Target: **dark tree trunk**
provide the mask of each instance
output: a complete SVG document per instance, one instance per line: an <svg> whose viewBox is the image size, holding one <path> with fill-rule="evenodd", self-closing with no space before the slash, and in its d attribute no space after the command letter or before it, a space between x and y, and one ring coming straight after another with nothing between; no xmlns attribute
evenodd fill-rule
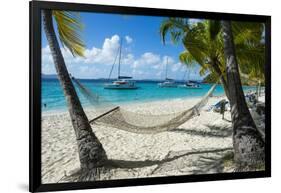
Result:
<svg viewBox="0 0 281 193"><path fill-rule="evenodd" d="M240 170L247 169L254 169L258 165L264 163L264 142L257 129L253 119L250 113L246 103L243 91L239 73L235 50L231 25L231 21L222 21L222 28L224 44L224 49L226 61L226 65L227 81L228 84L231 109L231 114L233 130L233 142L235 155L234 157L236 162L240 168Z"/></svg>
<svg viewBox="0 0 281 193"><path fill-rule="evenodd" d="M51 10L42 10L43 18L43 25L49 45L55 66L59 81L64 93L66 99L69 112L74 130L75 131L81 168L83 170L87 170L95 168L102 166L107 159L106 153L102 145L98 139L92 131L91 127L88 121L88 119L82 107L79 99L76 92L71 80L64 61L55 33L53 25L52 16Z"/></svg>
<svg viewBox="0 0 281 193"><path fill-rule="evenodd" d="M223 74L220 78L220 80L224 89L227 99L229 100L229 93L228 89L227 82L224 77Z"/></svg>
<svg viewBox="0 0 281 193"><path fill-rule="evenodd" d="M229 101L229 92L227 84L227 81L226 81L224 76L221 74L223 74L220 68L219 69L219 65L217 61L218 60L212 60L212 66L217 74L220 78L220 80L223 86L226 96L228 99Z"/></svg>

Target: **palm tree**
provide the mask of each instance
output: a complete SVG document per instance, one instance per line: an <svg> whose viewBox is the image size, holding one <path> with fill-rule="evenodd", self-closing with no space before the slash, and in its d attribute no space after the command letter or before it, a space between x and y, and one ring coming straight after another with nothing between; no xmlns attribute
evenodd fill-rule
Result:
<svg viewBox="0 0 281 193"><path fill-rule="evenodd" d="M43 26L51 52L59 81L64 93L67 103L67 105L71 120L76 136L76 141L77 141L80 164L82 171L87 171L102 166L107 159L106 153L102 145L92 130L87 117L82 107L77 94L73 85L67 69L65 63L55 32L53 24L53 17L55 18L57 29L62 45L69 49L73 56L83 56L84 47L85 47L79 36L79 31L82 27L76 14L72 12L46 10L42 10Z"/></svg>
<svg viewBox="0 0 281 193"><path fill-rule="evenodd" d="M178 18L169 18L163 22L160 28L161 35L164 42L167 34L169 33L174 43L182 42L186 50L178 56L182 62L189 65L195 62L201 66L200 75L209 72L214 76L220 77L226 94L231 104L231 111L233 126L233 141L235 153L235 160L240 165L253 165L253 161L262 160L264 156L263 146L264 144L261 137L258 132L249 111L245 100L239 73L239 70L257 76L263 75L263 65L261 65L264 60L264 46L261 40L263 28L262 24L246 22L234 22L233 27L234 38L231 31L232 48L236 47L238 56L234 55L231 59L235 58L236 72L233 77L229 81L230 72L226 65L229 67L230 63L229 57L225 57L226 53L226 39L222 35L222 23L219 21L206 20L193 24L189 23L188 19ZM228 73L225 73L225 69L227 69ZM241 67L238 66L238 60Z"/></svg>
<svg viewBox="0 0 281 193"><path fill-rule="evenodd" d="M160 28L160 34L162 38L164 45L166 37L169 33L173 43L177 43L182 42L185 48L185 50L180 54L179 58L181 62L189 66L195 62L201 66L200 74L203 75L208 71L214 74L219 77L224 88L225 93L228 98L228 90L226 80L223 75L223 71L221 61L222 56L221 54L223 49L222 42L216 35L212 35L209 30L210 21L204 21L200 22L195 25L189 22L189 19L179 18L169 18L164 20Z"/></svg>
<svg viewBox="0 0 281 193"><path fill-rule="evenodd" d="M190 23L188 19L180 18L169 18L164 20L160 28L160 32L164 43L167 35L169 34L173 43L183 43L185 50L180 54L179 58L181 62L187 65L191 65L195 62L201 66L200 75L204 75L207 73L211 73L212 77L220 78L225 91L226 96L229 97L225 73L224 72L225 67L223 42L221 36L221 25L219 21L211 20L203 20L195 24ZM262 45L260 40L262 36L263 28L262 24L258 23L244 22L234 22L234 32L235 36L234 40L237 48L238 62L239 60L241 70L246 74L251 74L250 78L252 79L258 76L261 77L264 73L263 69L264 59L264 45Z"/></svg>
<svg viewBox="0 0 281 193"><path fill-rule="evenodd" d="M239 72L234 43L232 31L231 22L229 21L221 21L222 29L222 35L224 42L224 50L226 65L226 69L227 81L229 89L229 93L231 109L231 114L233 129L233 140L235 156L235 160L239 165L241 169L246 166L249 167L254 167L259 163L264 163L264 144L263 140L259 134L258 134L256 126L247 106L242 88Z"/></svg>

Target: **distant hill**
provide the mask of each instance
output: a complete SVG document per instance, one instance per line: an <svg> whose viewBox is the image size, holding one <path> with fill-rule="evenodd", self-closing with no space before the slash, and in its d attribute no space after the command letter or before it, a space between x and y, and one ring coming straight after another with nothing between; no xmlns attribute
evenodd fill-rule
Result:
<svg viewBox="0 0 281 193"><path fill-rule="evenodd" d="M55 74L43 74L40 76L44 79L57 79L57 75Z"/></svg>
<svg viewBox="0 0 281 193"><path fill-rule="evenodd" d="M256 81L252 81L248 79L243 78L245 77L240 77L242 85L247 86L254 86L258 85L258 82ZM217 81L217 77L212 74L210 74L206 76L203 80L204 83L216 83Z"/></svg>

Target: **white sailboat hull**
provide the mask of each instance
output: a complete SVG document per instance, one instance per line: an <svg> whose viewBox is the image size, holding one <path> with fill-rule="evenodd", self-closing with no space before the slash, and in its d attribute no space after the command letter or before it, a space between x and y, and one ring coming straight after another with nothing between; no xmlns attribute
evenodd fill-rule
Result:
<svg viewBox="0 0 281 193"><path fill-rule="evenodd" d="M189 86L185 85L181 85L177 87L179 87L189 89L202 89L202 87L200 86Z"/></svg>
<svg viewBox="0 0 281 193"><path fill-rule="evenodd" d="M137 89L138 87L137 86L125 85L121 85L109 84L105 84L104 87L106 89Z"/></svg>
<svg viewBox="0 0 281 193"><path fill-rule="evenodd" d="M106 89L137 89L138 87L136 86L136 82L131 80L118 80L111 83L107 84L104 85L105 90Z"/></svg>
<svg viewBox="0 0 281 193"><path fill-rule="evenodd" d="M164 81L166 82L159 83L158 86L161 87L166 87L173 88L177 87L177 84L175 82L169 81Z"/></svg>

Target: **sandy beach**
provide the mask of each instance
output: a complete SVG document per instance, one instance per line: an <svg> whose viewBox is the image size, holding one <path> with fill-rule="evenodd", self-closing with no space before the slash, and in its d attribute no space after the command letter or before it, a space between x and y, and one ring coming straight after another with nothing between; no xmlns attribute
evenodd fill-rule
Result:
<svg viewBox="0 0 281 193"><path fill-rule="evenodd" d="M222 165L222 158L232 151L232 137L230 117L230 113L226 111L225 120L222 120L222 115L206 109L224 97L212 97L199 116L193 118L174 130L151 135L145 134L137 134L99 125L92 125L93 130L103 145L105 149L109 159L115 160L126 167L109 171L104 177L104 179L118 179L143 177L164 176L182 175L208 173L231 172L231 168L226 169ZM43 113L42 118L42 183L55 183L60 182L62 178L69 175L74 171L79 170L79 163L76 143L74 131L71 124L68 112L61 112L57 114L51 113ZM149 102L126 105L123 108L136 112L144 113L148 112L158 114L165 114L177 111L185 110L200 100L195 98L193 99L179 99ZM90 109L85 109L89 119L96 116L95 111Z"/></svg>

